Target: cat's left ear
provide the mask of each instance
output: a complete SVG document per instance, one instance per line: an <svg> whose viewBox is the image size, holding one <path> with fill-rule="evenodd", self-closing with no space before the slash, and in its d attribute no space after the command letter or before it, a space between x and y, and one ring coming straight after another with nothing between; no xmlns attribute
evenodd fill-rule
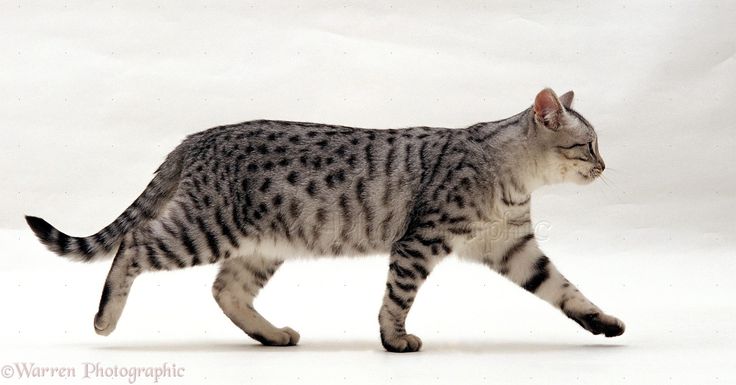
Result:
<svg viewBox="0 0 736 385"><path fill-rule="evenodd" d="M560 126L562 115L564 108L554 91L548 88L546 88L539 92L535 98L534 106L535 120L549 129L553 130L557 130Z"/></svg>

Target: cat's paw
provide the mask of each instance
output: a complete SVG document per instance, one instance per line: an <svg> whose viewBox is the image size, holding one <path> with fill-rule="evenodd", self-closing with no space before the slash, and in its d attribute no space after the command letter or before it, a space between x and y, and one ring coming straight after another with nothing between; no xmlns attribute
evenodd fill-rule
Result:
<svg viewBox="0 0 736 385"><path fill-rule="evenodd" d="M289 327L282 327L284 328L270 330L268 333L249 333L250 336L265 346L292 346L297 344L300 338L299 333Z"/></svg>
<svg viewBox="0 0 736 385"><path fill-rule="evenodd" d="M589 313L587 314L578 315L572 314L568 314L568 316L594 335L603 334L607 337L613 337L622 335L625 330L625 326L623 322L615 317L600 313Z"/></svg>
<svg viewBox="0 0 736 385"><path fill-rule="evenodd" d="M280 329L280 330L288 334L289 336L289 341L287 345L297 345L300 338L300 334L296 331L289 327L284 327Z"/></svg>
<svg viewBox="0 0 736 385"><path fill-rule="evenodd" d="M114 330L116 326L116 323L111 321L99 313L96 313L94 320L94 326L95 332L99 335L103 336L107 336L111 334Z"/></svg>
<svg viewBox="0 0 736 385"><path fill-rule="evenodd" d="M415 352L419 351L422 345L422 342L420 338L414 335L410 334L405 334L403 335L397 336L390 338L382 338L382 343L385 349L390 352L397 352L401 353L408 352Z"/></svg>

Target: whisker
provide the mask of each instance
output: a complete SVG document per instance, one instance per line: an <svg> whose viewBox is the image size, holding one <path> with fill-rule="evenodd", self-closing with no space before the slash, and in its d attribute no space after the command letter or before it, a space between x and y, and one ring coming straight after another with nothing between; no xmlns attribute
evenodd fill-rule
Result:
<svg viewBox="0 0 736 385"><path fill-rule="evenodd" d="M629 174L629 173L620 169L608 167L607 165L606 170L608 171L612 171L616 173Z"/></svg>
<svg viewBox="0 0 736 385"><path fill-rule="evenodd" d="M617 194L615 194L619 196L623 193L624 195L626 192L610 179L602 175L600 175L600 179L605 183L607 187L617 190Z"/></svg>
<svg viewBox="0 0 736 385"><path fill-rule="evenodd" d="M605 184L605 187L601 186L601 184L597 183L595 184L600 187L596 188L599 192L599 193L603 194L604 198L607 202L611 200L608 192L610 191L610 187L611 187L605 179L603 179L602 175L598 175L597 181L598 180Z"/></svg>

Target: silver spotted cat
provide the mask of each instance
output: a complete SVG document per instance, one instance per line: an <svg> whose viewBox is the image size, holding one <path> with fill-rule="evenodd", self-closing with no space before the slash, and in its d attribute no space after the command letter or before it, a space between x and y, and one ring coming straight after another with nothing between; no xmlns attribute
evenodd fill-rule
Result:
<svg viewBox="0 0 736 385"><path fill-rule="evenodd" d="M211 292L225 314L248 335L266 345L295 345L300 335L292 329L275 327L252 307L255 296L285 260L298 257L390 254L385 294L379 314L380 336L385 349L395 352L419 351L422 341L405 330L405 320L420 287L437 263L452 253L465 260L482 263L556 307L591 333L617 337L625 331L623 322L603 312L563 277L536 244L530 217L531 192L542 185L565 182L590 183L606 168L598 150L597 136L589 122L571 108L573 92L558 96L548 88L537 95L532 106L509 119L476 124L462 129L419 127L400 129L367 129L310 123L262 120L217 127L190 136L168 155L143 193L111 224L89 237L70 237L40 218L27 216L28 225L49 249L60 255L87 262L115 254L94 321L95 332L108 336L116 327L135 277L146 271L170 270L217 262L221 266Z"/></svg>

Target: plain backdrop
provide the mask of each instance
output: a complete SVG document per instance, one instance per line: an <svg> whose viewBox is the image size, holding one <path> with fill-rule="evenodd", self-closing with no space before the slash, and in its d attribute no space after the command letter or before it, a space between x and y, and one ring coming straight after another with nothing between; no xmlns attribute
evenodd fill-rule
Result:
<svg viewBox="0 0 736 385"><path fill-rule="evenodd" d="M104 366L159 366L166 362L186 368L185 377L162 379L160 383L406 383L723 384L736 382L735 226L736 188L734 118L736 95L736 3L729 1L579 1L317 1L311 2L5 1L0 4L0 315L0 366L29 361L45 367L76 366L76 378L31 380L14 377L3 381L25 383L82 382L82 362L99 362ZM600 307L627 322L627 333L615 340L592 336L547 305L480 266L463 264L451 258L438 267L421 290L408 321L408 330L424 338L424 351L409 355L385 354L379 343L377 318L386 276L386 257L293 262L282 267L255 303L276 325L293 327L303 334L300 347L261 348L227 320L210 296L215 267L146 275L137 280L118 328L108 339L94 335L92 323L109 262L87 265L69 263L44 250L24 224L22 214L39 215L73 236L94 233L120 214L143 189L167 153L187 135L217 125L264 118L383 128L419 125L458 127L508 117L528 107L544 86L577 92L574 107L595 125L607 168L604 179L589 186L550 186L533 193L533 216L542 246L558 267ZM97 378L94 383L127 383L127 378Z"/></svg>

